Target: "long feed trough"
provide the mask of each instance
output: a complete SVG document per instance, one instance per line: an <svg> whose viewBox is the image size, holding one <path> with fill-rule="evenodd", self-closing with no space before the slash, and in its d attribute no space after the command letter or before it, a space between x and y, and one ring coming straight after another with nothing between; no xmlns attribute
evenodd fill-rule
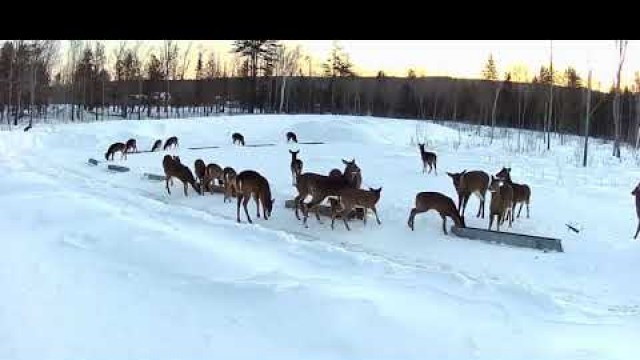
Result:
<svg viewBox="0 0 640 360"><path fill-rule="evenodd" d="M360 208L356 208L354 212L353 210L348 216L349 220L350 219L356 218L362 220L364 217L364 209ZM322 204L318 206L318 211L321 216L331 217L331 208L327 205ZM285 200L285 208L295 209L294 200ZM310 210L310 215L314 211ZM336 218L340 218L339 214Z"/></svg>
<svg viewBox="0 0 640 360"><path fill-rule="evenodd" d="M505 244L518 247L523 247L546 251L544 252L551 251L563 252L562 244L560 239L535 236L506 232L501 232L490 230L468 227L463 228L452 226L451 231L457 236L473 240L478 240L495 243Z"/></svg>

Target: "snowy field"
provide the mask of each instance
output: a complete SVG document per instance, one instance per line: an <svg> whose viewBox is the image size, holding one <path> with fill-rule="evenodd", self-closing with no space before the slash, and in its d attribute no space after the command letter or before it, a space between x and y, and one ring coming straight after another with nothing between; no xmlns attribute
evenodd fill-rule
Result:
<svg viewBox="0 0 640 360"><path fill-rule="evenodd" d="M27 132L0 132L0 188L2 243L0 254L0 359L183 359L200 358L239 359L635 359L640 335L640 242L632 239L637 223L632 192L640 177L640 170L630 153L620 163L609 156L611 145L592 140L590 168L579 168L576 138L569 138L565 147L555 144L550 152L532 150L517 154L507 150L515 139L498 138L489 146L486 138L431 123L421 124L430 150L438 153L438 175L424 175L415 139L417 122L361 117L263 115L171 120L111 121L89 124L42 125ZM442 234L440 217L434 212L417 215L413 233L406 224L417 191L438 191L458 200L446 171L481 170L494 174L504 166L511 166L513 181L531 185L531 219L519 218L510 231L561 238L565 253L549 253L466 240ZM162 174L162 152L131 155L114 163L131 167L130 173L112 173L86 164L89 156L100 160L110 143L136 137L139 150L148 150L155 139L178 135L181 148L173 152L192 168L196 158L241 170L254 168L269 179L276 203L271 219L237 224L235 203L223 203L221 194L199 196L190 188L186 198L178 181L169 196L162 183L142 179L143 172ZM384 187L378 209L382 223L353 221L349 233L339 221L332 232L327 218L321 225L311 216L306 230L283 202L296 196L289 169L289 149L298 149L306 171L326 173L333 168L344 168L340 160L355 158L362 171L364 187ZM479 200L472 196L467 207L466 225L486 228L489 220L475 218ZM272 147L232 147L231 132L242 132L248 144L275 143ZM299 141L325 141L324 145L287 145L284 138L287 131L296 131ZM583 228L579 235L566 229L569 221ZM220 149L186 150L194 146L220 145ZM250 215L255 216L255 202L249 204Z"/></svg>

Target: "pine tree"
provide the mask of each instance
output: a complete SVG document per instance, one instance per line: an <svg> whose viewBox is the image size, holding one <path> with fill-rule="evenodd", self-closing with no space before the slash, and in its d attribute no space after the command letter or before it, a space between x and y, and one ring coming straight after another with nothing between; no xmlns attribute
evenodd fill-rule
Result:
<svg viewBox="0 0 640 360"><path fill-rule="evenodd" d="M262 62L265 62L268 66L274 57L274 52L278 46L278 40L236 40L233 45L232 52L239 54L248 60L248 70L249 70L252 83L251 88L251 93L252 97L249 106L249 112L253 114L257 100L257 83L258 71ZM263 70L268 67L263 66Z"/></svg>
<svg viewBox="0 0 640 360"><path fill-rule="evenodd" d="M494 81L498 80L498 74L494 60L492 54L490 54L482 72L482 75L485 80L490 80Z"/></svg>

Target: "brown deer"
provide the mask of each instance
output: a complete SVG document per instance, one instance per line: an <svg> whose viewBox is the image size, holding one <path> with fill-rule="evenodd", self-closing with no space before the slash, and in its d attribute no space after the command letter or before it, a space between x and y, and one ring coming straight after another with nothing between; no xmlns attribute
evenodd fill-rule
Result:
<svg viewBox="0 0 640 360"><path fill-rule="evenodd" d="M259 204L262 203L264 220L267 220L271 216L274 200L271 196L271 192L268 180L258 173L251 170L245 170L238 174L236 178L237 194L237 222L240 223L240 204L242 202L247 219L249 223L253 223L248 212L247 205L252 195L256 203L257 211L257 217L260 218Z"/></svg>
<svg viewBox="0 0 640 360"><path fill-rule="evenodd" d="M472 171L468 172L465 170L460 173L446 173L451 177L458 196L458 208L463 218L469 198L472 193L478 197L480 201L478 212L476 216L484 218L486 193L489 186L489 175L483 171Z"/></svg>
<svg viewBox="0 0 640 360"><path fill-rule="evenodd" d="M352 173L351 176L351 180L350 180L353 185L354 188L359 189L361 188L362 181L362 177L360 169L358 167L358 171ZM349 161L342 159L343 164L347 167L351 167L355 166L357 168L356 164L355 163L355 158L350 161Z"/></svg>
<svg viewBox="0 0 640 360"><path fill-rule="evenodd" d="M427 172L426 171L427 165L429 166L429 170L428 172L429 174L432 170L435 170L435 174L437 175L437 157L436 153L432 152L427 152L424 148L425 144L423 143L419 143L419 148L422 161L423 165L423 173Z"/></svg>
<svg viewBox="0 0 640 360"><path fill-rule="evenodd" d="M232 134L232 143L234 144L238 143L242 145L243 146L245 146L245 140L243 135L237 132Z"/></svg>
<svg viewBox="0 0 640 360"><path fill-rule="evenodd" d="M169 138L165 142L163 150L167 151L166 150L173 146L173 148L177 148L179 144L178 143L178 138L175 136L173 136Z"/></svg>
<svg viewBox="0 0 640 360"><path fill-rule="evenodd" d="M527 218L529 218L529 208L531 193L530 187L525 184L521 184L513 183L511 179L510 174L511 168L507 168L503 167L495 176L500 180L504 180L512 187L513 191L513 205L512 214L515 210L515 206L520 202L520 206L517 214L517 218L519 218L523 205L526 204Z"/></svg>
<svg viewBox="0 0 640 360"><path fill-rule="evenodd" d="M351 162L346 162L345 170L341 176L327 176L310 172L301 174L297 179L295 186L299 194L294 199L296 219L300 220L299 213L299 207L303 210L304 219L303 223L307 228L308 210L314 208L318 222L323 223L316 208L327 196L339 196L339 190L347 187L356 188L355 180L360 169L353 159ZM303 201L308 195L312 196L311 202L305 205Z"/></svg>
<svg viewBox="0 0 640 360"><path fill-rule="evenodd" d="M376 205L380 198L382 187L376 189L370 188L368 190L349 188L345 188L339 191L339 200L334 198L328 198L331 205L331 228L334 229L335 218L339 209L341 209L340 215L348 231L350 231L348 224L348 216L350 212L356 208L363 208L364 210L363 222L366 226L367 210L371 209L375 215L377 223L382 224L377 213Z"/></svg>
<svg viewBox="0 0 640 360"><path fill-rule="evenodd" d="M508 216L510 229L512 227L513 215L512 211L513 209L513 189L506 181L498 179L492 176L491 177L491 183L488 190L491 192L490 213L489 218L489 225L488 229L490 230L493 222L494 216L496 217L496 229L500 232L499 228Z"/></svg>
<svg viewBox="0 0 640 360"><path fill-rule="evenodd" d="M635 196L636 213L639 220L639 221L636 232L634 236L634 239L636 239L640 230L640 182L634 189L631 194Z"/></svg>
<svg viewBox="0 0 640 360"><path fill-rule="evenodd" d="M169 181L173 185L172 177L175 177L182 181L184 186L184 192L185 196L188 196L187 191L188 184L190 184L196 192L200 194L201 190L200 185L196 181L191 171L188 167L183 165L173 157L170 155L165 155L163 159L163 167L166 179L166 188L169 195L171 194L169 186Z"/></svg>
<svg viewBox="0 0 640 360"><path fill-rule="evenodd" d="M162 147L162 141L163 140L159 139L155 141L151 149L151 152L154 152L161 149Z"/></svg>
<svg viewBox="0 0 640 360"><path fill-rule="evenodd" d="M236 188L236 182L237 174L235 170L231 167L225 167L223 170L222 179L223 177L224 189L225 190L224 195L223 202L226 202L228 198L231 202L230 196L236 196L237 191Z"/></svg>
<svg viewBox="0 0 640 360"><path fill-rule="evenodd" d="M287 141L288 142L292 141L296 143L298 142L296 134L293 132L290 131L286 133L286 137Z"/></svg>
<svg viewBox="0 0 640 360"><path fill-rule="evenodd" d="M205 182L206 166L203 160L202 159L198 159L194 162L194 166L195 174L202 190L200 195L204 195L204 193L208 188L208 184L206 183Z"/></svg>
<svg viewBox="0 0 640 360"><path fill-rule="evenodd" d="M442 226L444 234L448 234L446 227L446 217L450 217L454 222L457 227L465 227L464 218L460 216L458 209L452 199L442 193L436 192L419 192L415 198L415 207L411 210L407 225L414 231L414 219L417 214L427 212L430 210L436 210L440 215L443 221Z"/></svg>
<svg viewBox="0 0 640 360"><path fill-rule="evenodd" d="M136 140L132 138L127 141L125 145L125 152L129 153L133 152L137 152L137 145Z"/></svg>
<svg viewBox="0 0 640 360"><path fill-rule="evenodd" d="M122 158L126 159L126 146L124 143L120 142L116 142L116 143L111 144L105 154L105 158L108 162L111 158L111 160L114 160L114 156L116 152L120 152L121 154L121 160Z"/></svg>
<svg viewBox="0 0 640 360"><path fill-rule="evenodd" d="M205 174L204 181L210 189L211 194L215 193L214 192L215 180L217 180L219 187L223 182L222 178L223 174L223 169L218 165L214 163L211 163L207 165Z"/></svg>
<svg viewBox="0 0 640 360"><path fill-rule="evenodd" d="M289 151L291 155L291 161L290 166L292 177L292 185L294 185L295 187L296 179L302 172L303 166L303 161L299 159L297 159L297 155L299 151L300 150L296 151L289 150Z"/></svg>

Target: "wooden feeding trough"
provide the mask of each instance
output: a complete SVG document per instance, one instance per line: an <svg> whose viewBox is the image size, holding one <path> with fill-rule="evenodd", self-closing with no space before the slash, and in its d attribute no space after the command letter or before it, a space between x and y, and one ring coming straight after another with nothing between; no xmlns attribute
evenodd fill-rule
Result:
<svg viewBox="0 0 640 360"><path fill-rule="evenodd" d="M166 180L166 177L163 175L159 175L145 172L144 174L143 172L143 177L149 180L158 181L162 181Z"/></svg>
<svg viewBox="0 0 640 360"><path fill-rule="evenodd" d="M321 144L326 144L323 142L313 141L311 142L298 142L298 144L312 145Z"/></svg>
<svg viewBox="0 0 640 360"><path fill-rule="evenodd" d="M360 208L357 208L349 214L348 217L350 219L356 218L361 220L365 217L364 209ZM331 217L331 207L325 204L321 204L317 207L320 215L328 217ZM285 208L295 209L294 200L285 200ZM340 218L340 215L337 215L337 218ZM310 210L310 214L314 211Z"/></svg>
<svg viewBox="0 0 640 360"><path fill-rule="evenodd" d="M90 165L97 166L99 163L99 161L95 159L91 158L88 159L88 164Z"/></svg>
<svg viewBox="0 0 640 360"><path fill-rule="evenodd" d="M186 149L192 150L209 149L219 148L219 146L201 146L199 147L189 147Z"/></svg>
<svg viewBox="0 0 640 360"><path fill-rule="evenodd" d="M550 238L514 233L504 232L468 227L463 228L454 226L452 226L451 231L457 236L473 240L478 240L495 243L505 244L518 247L523 247L546 251L544 252L551 251L563 252L562 244L560 239Z"/></svg>
<svg viewBox="0 0 640 360"><path fill-rule="evenodd" d="M108 170L118 172L128 172L130 169L128 167L117 165L115 165L111 164L107 166Z"/></svg>
<svg viewBox="0 0 640 360"><path fill-rule="evenodd" d="M244 146L248 147L261 147L274 146L277 144L248 144Z"/></svg>

